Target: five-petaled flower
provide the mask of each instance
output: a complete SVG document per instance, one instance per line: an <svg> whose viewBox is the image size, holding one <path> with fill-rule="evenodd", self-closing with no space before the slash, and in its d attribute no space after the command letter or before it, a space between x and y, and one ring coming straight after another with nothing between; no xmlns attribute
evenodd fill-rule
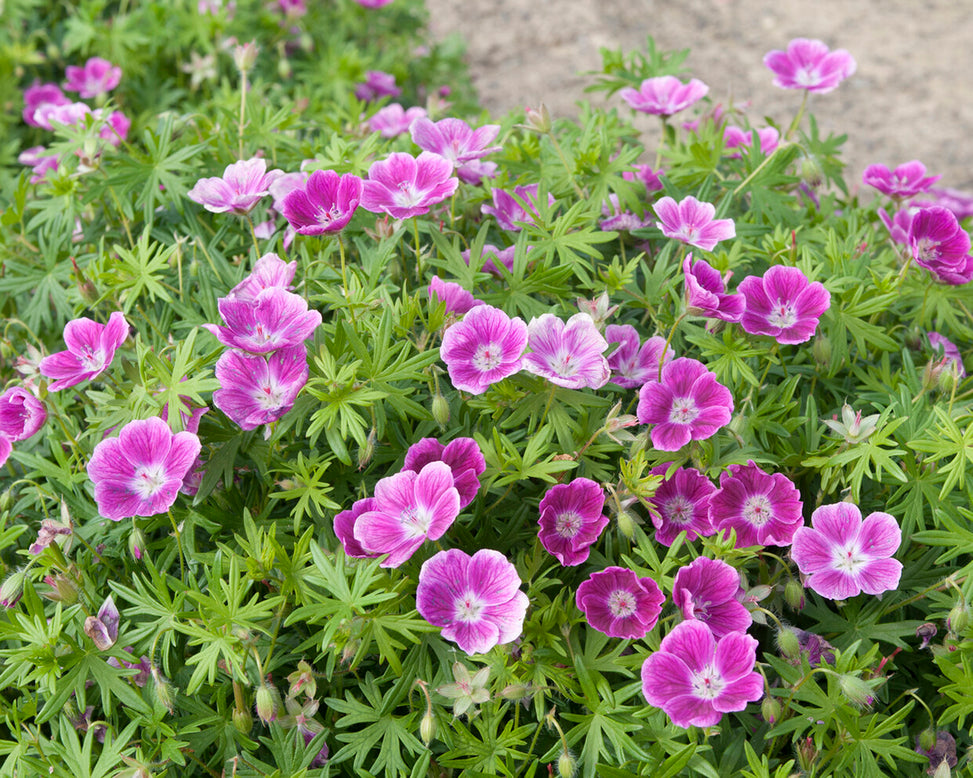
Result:
<svg viewBox="0 0 973 778"><path fill-rule="evenodd" d="M777 265L770 268L763 277L749 275L738 285L738 290L745 297L745 309L739 323L747 333L772 336L780 344L795 344L805 342L813 336L821 316L830 306L830 292L819 282L810 282L801 270L795 267Z"/></svg>
<svg viewBox="0 0 973 778"><path fill-rule="evenodd" d="M969 234L961 228L957 219L952 211L939 205L918 209L913 216L909 225L907 241L916 264L931 271L939 280L951 285L967 284L973 277L973 259L970 255L971 241Z"/></svg>
<svg viewBox="0 0 973 778"><path fill-rule="evenodd" d="M121 68L113 65L109 61L99 57L92 57L86 61L83 67L75 66L66 66L66 73L67 82L63 85L66 90L78 92L81 98L95 98L112 90L119 84L122 74Z"/></svg>
<svg viewBox="0 0 973 778"><path fill-rule="evenodd" d="M387 159L376 162L370 167L360 203L363 208L374 213L386 213L396 219L403 219L428 213L432 205L437 204L447 199L455 192L459 182L453 174L453 164L439 155L424 151L417 157L401 152L393 152Z"/></svg>
<svg viewBox="0 0 973 778"><path fill-rule="evenodd" d="M485 125L474 130L463 120L456 118L446 118L434 123L423 116L412 123L410 130L413 141L419 148L442 156L458 166L501 150L502 146L492 146L488 145L498 136L500 125Z"/></svg>
<svg viewBox="0 0 973 778"><path fill-rule="evenodd" d="M672 348L667 346L664 338L660 336L651 337L641 344L638 332L633 325L606 325L605 338L609 345L617 344L617 347L608 358L608 364L611 371L611 382L626 388L635 388L657 378L660 361L667 363L673 359L674 355Z"/></svg>
<svg viewBox="0 0 973 778"><path fill-rule="evenodd" d="M678 570L673 584L672 599L686 620L695 620L705 624L717 639L733 632L745 632L752 623L752 617L744 604L739 599L743 592L740 582L740 575L734 567L724 561L701 557Z"/></svg>
<svg viewBox="0 0 973 778"><path fill-rule="evenodd" d="M550 488L540 502L539 537L543 547L565 566L576 566L587 560L592 545L607 525L609 519L603 513L605 497L602 487L596 482L587 478L577 478L566 484L556 484Z"/></svg>
<svg viewBox="0 0 973 778"><path fill-rule="evenodd" d="M462 320L450 326L444 333L440 350L440 355L447 368L450 380L455 388L475 394L482 394L491 385L521 370L523 366L523 354L528 338L527 325L518 317L511 318L501 310L488 305L479 305L467 312Z"/></svg>
<svg viewBox="0 0 973 778"><path fill-rule="evenodd" d="M341 175L332 170L318 170L313 172L303 185L287 194L283 203L283 215L299 234L311 236L339 232L348 224L359 204L363 190L363 179L351 174Z"/></svg>
<svg viewBox="0 0 973 778"><path fill-rule="evenodd" d="M896 200L906 199L927 191L941 176L926 176L926 168L918 159L898 165L893 171L884 165L877 164L869 165L863 173L863 183L873 187L882 193Z"/></svg>
<svg viewBox="0 0 973 778"><path fill-rule="evenodd" d="M686 85L674 76L668 75L646 79L642 81L639 88L628 87L621 90L619 94L634 110L653 115L669 116L686 109L702 99L709 92L709 86L697 79L692 79Z"/></svg>
<svg viewBox="0 0 973 778"><path fill-rule="evenodd" d="M251 430L278 420L292 408L297 396L306 383L309 373L305 345L300 344L279 349L267 356L251 355L232 348L224 352L215 366L215 374L221 388L213 392L213 403L243 430Z"/></svg>
<svg viewBox="0 0 973 778"><path fill-rule="evenodd" d="M449 466L454 478L454 484L460 495L460 510L472 502L480 488L479 476L486 470L486 461L475 438L462 437L455 439L444 445L434 438L424 438L411 445L406 453L402 470L420 472L428 462L441 461Z"/></svg>
<svg viewBox="0 0 973 778"><path fill-rule="evenodd" d="M586 313L577 313L566 322L551 314L544 314L528 323L528 344L530 351L524 358L524 369L546 379L559 386L575 389L586 387L599 388L607 382L612 372L603 352L607 350L609 344L598 331L590 315Z"/></svg>
<svg viewBox="0 0 973 778"><path fill-rule="evenodd" d="M709 536L713 531L710 516L710 501L717 488L704 474L693 468L678 468L672 476L662 481L649 501L653 523L656 529L655 536L656 541L670 547L680 533L685 531L690 542L700 536ZM665 475L669 468L667 463L652 469L654 475Z"/></svg>
<svg viewBox="0 0 973 778"><path fill-rule="evenodd" d="M797 528L803 523L801 495L791 480L781 473L767 473L751 460L746 465L732 464L720 475L720 488L711 500L710 509L715 531L733 528L736 532L736 548L758 545L788 546Z"/></svg>
<svg viewBox="0 0 973 778"><path fill-rule="evenodd" d="M258 292L252 299L230 296L218 299L218 309L226 325L203 324L204 328L213 334L223 345L253 354L268 354L279 349L302 345L322 322L321 314L315 310L309 310L306 299L277 286L269 286Z"/></svg>
<svg viewBox="0 0 973 778"><path fill-rule="evenodd" d="M253 158L232 163L226 167L222 177L201 178L187 194L190 199L204 206L206 210L216 213L230 212L241 215L249 213L263 197L269 194L271 183L283 172L279 170L266 171L266 160L260 158Z"/></svg>
<svg viewBox="0 0 973 778"><path fill-rule="evenodd" d="M798 38L790 41L786 51L776 50L767 53L764 58L764 63L775 75L774 84L779 87L789 89L803 89L809 92L826 93L835 89L841 81L851 76L856 71L856 62L846 50L842 49L831 51L821 40Z"/></svg>
<svg viewBox="0 0 973 778"><path fill-rule="evenodd" d="M491 191L493 205L481 205L481 212L495 217L499 226L503 229L510 231L520 231L523 224L534 224L538 215L536 210L539 194L539 185L535 184L515 186L512 193L496 188ZM549 206L553 206L556 200L549 192L547 198Z"/></svg>
<svg viewBox="0 0 973 778"><path fill-rule="evenodd" d="M715 318L730 322L738 322L743 315L746 303L742 294L726 294L726 286L733 273L728 271L724 279L716 270L706 262L698 259L694 262L691 252L685 258L683 264L687 310L688 314Z"/></svg>
<svg viewBox="0 0 973 778"><path fill-rule="evenodd" d="M718 242L736 237L733 219L714 219L715 207L710 203L698 201L695 197L688 196L678 203L671 197L659 198L653 207L660 221L656 223L665 236L711 252Z"/></svg>
<svg viewBox="0 0 973 778"><path fill-rule="evenodd" d="M658 585L652 578L639 576L632 570L615 566L611 566L593 574L579 585L576 595L576 604L593 628L611 637L635 639L642 638L655 626L665 598Z"/></svg>
<svg viewBox="0 0 973 778"><path fill-rule="evenodd" d="M67 350L55 353L41 360L38 371L46 377L55 379L47 388L52 392L71 387L81 382L98 376L112 361L115 351L128 338L129 326L121 312L114 312L109 317L108 323L103 325L84 317L68 322L65 326L63 334Z"/></svg>

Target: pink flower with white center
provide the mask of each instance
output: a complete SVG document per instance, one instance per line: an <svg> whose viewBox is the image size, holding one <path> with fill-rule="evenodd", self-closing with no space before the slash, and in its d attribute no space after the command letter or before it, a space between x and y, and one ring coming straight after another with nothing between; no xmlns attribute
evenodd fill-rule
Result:
<svg viewBox="0 0 973 778"><path fill-rule="evenodd" d="M47 419L47 412L42 402L24 388L15 385L0 394L0 437L4 437L11 441L19 441L28 439L39 432Z"/></svg>
<svg viewBox="0 0 973 778"><path fill-rule="evenodd" d="M445 462L435 461L424 465L419 472L403 471L381 480L376 484L372 509L360 514L354 522L353 532L355 538L367 554L388 554L379 565L388 568L397 568L410 558L426 539L438 540L454 522L460 511L460 500L451 469Z"/></svg>
<svg viewBox="0 0 973 778"><path fill-rule="evenodd" d="M363 189L363 179L351 174L341 175L332 170L319 170L312 173L304 185L287 194L283 203L283 215L299 234L312 236L338 232L344 228L351 219L361 200Z"/></svg>
<svg viewBox="0 0 973 778"><path fill-rule="evenodd" d="M462 316L475 306L484 305L483 301L476 300L470 292L464 289L459 283L442 281L438 276L433 276L428 289L430 302L433 306L443 302L446 306L446 312Z"/></svg>
<svg viewBox="0 0 973 778"><path fill-rule="evenodd" d="M604 231L630 231L651 226L652 220L651 216L640 217L632 211L621 210L618 195L613 193L609 195L609 201L602 205L602 214L606 217L599 222L599 227Z"/></svg>
<svg viewBox="0 0 973 778"><path fill-rule="evenodd" d="M355 97L364 102L371 102L385 96L396 97L400 95L402 90L396 84L396 80L393 74L381 71L370 70L366 72L366 80L355 87Z"/></svg>
<svg viewBox="0 0 973 778"><path fill-rule="evenodd" d="M926 176L926 167L917 159L898 166L892 171L884 165L874 164L867 167L863 174L863 183L877 189L883 194L897 200L906 199L928 191L932 185L942 176Z"/></svg>
<svg viewBox="0 0 973 778"><path fill-rule="evenodd" d="M95 98L101 95L106 94L118 86L123 72L120 67L112 65L109 61L99 57L93 57L87 60L83 67L71 66L66 67L66 82L63 87L69 91L78 92L81 98Z"/></svg>
<svg viewBox="0 0 973 778"><path fill-rule="evenodd" d="M431 624L442 627L442 637L454 642L469 655L486 653L495 646L510 643L521 635L529 601L527 596L520 588L522 582L514 566L498 551L487 549L478 550L472 557L457 548L439 552L425 562L420 570L416 595L416 606L419 614Z"/></svg>
<svg viewBox="0 0 973 778"><path fill-rule="evenodd" d="M32 175L30 179L31 184L38 183L46 179L48 170L57 170L59 163L59 156L56 154L46 154L46 149L42 146L36 146L26 149L18 155L18 162L32 168Z"/></svg>
<svg viewBox="0 0 973 778"><path fill-rule="evenodd" d="M474 130L463 120L456 118L446 118L434 123L427 118L420 118L411 125L410 132L414 143L422 149L443 156L457 166L502 150L502 146L489 146L496 138L500 129L500 125L485 125Z"/></svg>
<svg viewBox="0 0 973 778"><path fill-rule="evenodd" d="M43 126L37 121L36 114L43 105L64 105L71 102L56 84L50 83L40 84L36 83L32 86L27 88L23 95L25 105L22 116L26 124L36 127ZM49 125L46 129L50 129Z"/></svg>
<svg viewBox="0 0 973 778"><path fill-rule="evenodd" d="M593 574L579 585L576 595L576 606L583 612L590 626L611 637L630 639L643 639L655 626L665 598L658 585L651 577L639 577L633 570L612 566Z"/></svg>
<svg viewBox="0 0 973 778"><path fill-rule="evenodd" d="M259 294L264 290L272 287L289 290L296 271L296 261L286 263L275 253L270 252L260 257L255 264L251 273L228 292L227 298L240 301L255 302Z"/></svg>
<svg viewBox="0 0 973 778"><path fill-rule="evenodd" d="M742 158L742 148L749 149L753 143L752 135L754 131L749 129L745 130L735 125L728 125L724 130L724 149L728 151L734 149L738 149L727 157L732 158ZM779 146L780 133L775 127L766 127L756 130L762 155L769 156Z"/></svg>
<svg viewBox="0 0 973 778"><path fill-rule="evenodd" d="M202 449L199 438L191 432L172 433L167 424L157 417L133 421L123 427L118 437L106 439L97 444L87 467L88 476L94 484L94 495L100 515L114 521L137 516L153 516L167 511L175 501L185 477Z"/></svg>
<svg viewBox="0 0 973 778"><path fill-rule="evenodd" d="M863 592L873 595L897 589L903 566L899 561L891 558L901 543L901 531L894 517L884 512L873 512L862 521L861 511L853 503L841 502L834 504L820 506L811 516L811 527L802 526L794 533L791 555L805 579L805 585L828 599L843 600Z"/></svg>
<svg viewBox="0 0 973 778"><path fill-rule="evenodd" d="M444 333L440 350L440 357L446 365L452 385L458 389L481 395L491 385L521 370L523 366L523 355L528 339L527 325L518 317L510 318L501 310L488 305L480 305L471 309L462 320L450 326Z"/></svg>
<svg viewBox="0 0 973 778"><path fill-rule="evenodd" d="M937 206L919 209L913 217L909 227L908 242L917 265L929 270L940 280L947 284L958 285L969 282L973 276L972 261L969 256L971 241L967 232L961 228L954 214L948 209Z"/></svg>
<svg viewBox="0 0 973 778"><path fill-rule="evenodd" d="M458 179L452 175L453 165L441 156L423 151L418 158L406 153L394 152L387 159L373 163L366 179L360 205L367 210L376 213L385 213L396 219L403 219L428 213L432 205L440 203L452 196L458 187Z"/></svg>
<svg viewBox="0 0 973 778"><path fill-rule="evenodd" d="M852 56L844 49L839 49L832 52L821 40L798 38L790 41L786 51L776 50L766 53L763 62L775 75L773 83L779 87L787 89L803 89L809 92L826 93L834 90L840 82L849 77L855 72L857 65Z"/></svg>
<svg viewBox="0 0 973 778"><path fill-rule="evenodd" d="M710 505L712 497L716 492L716 486L701 472L692 468L679 468L670 478L663 480L650 500L652 521L656 529L655 540L669 548L681 532L685 531L689 541L714 533L710 518ZM669 468L668 463L652 469L654 475L665 475Z"/></svg>
<svg viewBox="0 0 973 778"><path fill-rule="evenodd" d="M738 322L742 318L745 307L745 300L743 294L726 294L726 285L733 274L729 271L724 278L704 260L693 261L691 252L684 259L683 266L685 286L687 313L691 315L698 315L730 322Z"/></svg>
<svg viewBox="0 0 973 778"><path fill-rule="evenodd" d="M321 313L308 307L307 302L303 297L276 286L270 286L260 291L253 300L236 297L227 297L218 299L218 309L226 325L203 324L204 328L214 335L225 346L254 354L267 354L283 348L302 345L306 339L313 337L314 331L322 322Z"/></svg>
<svg viewBox="0 0 973 778"><path fill-rule="evenodd" d="M559 560L563 566L577 566L588 559L591 544L595 543L609 521L603 513L605 498L603 489L597 482L586 478L577 478L567 484L558 484L551 487L540 502L539 537L544 548Z"/></svg>
<svg viewBox="0 0 973 778"><path fill-rule="evenodd" d="M461 164L456 168L455 172L458 178L463 182L474 186L478 186L482 183L483 179L491 179L496 177L498 167L497 163L480 159L476 159Z"/></svg>
<svg viewBox="0 0 973 778"><path fill-rule="evenodd" d="M455 439L445 446L434 438L424 438L411 445L407 451L402 470L419 472L428 462L439 461L445 462L450 468L454 478L454 485L460 494L460 510L472 502L480 488L479 475L485 471L486 463L478 444L473 438L464 437Z"/></svg>
<svg viewBox="0 0 973 778"><path fill-rule="evenodd" d="M772 336L780 344L793 344L805 342L813 336L821 316L830 306L830 292L819 282L810 282L799 268L784 266L772 266L763 277L749 276L738 285L738 290L745 297L745 309L740 322L746 333Z"/></svg>
<svg viewBox="0 0 973 778"><path fill-rule="evenodd" d="M631 325L606 325L605 338L609 344L619 344L614 352L607 358L611 374L611 382L626 388L637 388L658 377L663 348L667 349L664 362L669 363L674 357L674 351L666 345L665 339L659 336L654 336L641 343L637 330Z"/></svg>
<svg viewBox="0 0 973 778"><path fill-rule="evenodd" d="M393 103L380 109L369 119L368 126L370 131L380 133L382 137L391 138L408 132L415 121L426 116L427 112L422 107L411 107L406 110L400 103Z"/></svg>
<svg viewBox="0 0 973 778"><path fill-rule="evenodd" d="M789 545L794 533L803 523L803 505L799 489L782 473L768 474L751 460L745 465L731 464L728 472L721 473L720 488L711 500L710 513L715 531L732 529L736 530L736 548L760 545Z"/></svg>
<svg viewBox="0 0 973 778"><path fill-rule="evenodd" d="M307 172L301 171L295 172L283 173L275 178L271 183L269 187L269 193L273 200L273 210L282 214L284 209L284 202L286 198L291 192L304 188L307 181L310 176Z"/></svg>
<svg viewBox="0 0 973 778"><path fill-rule="evenodd" d="M131 120L120 111L113 111L104 119L104 123L99 131L99 138L106 141L114 147L120 146L122 142L127 139L128 132L131 126ZM103 118L103 114L99 110L96 114L100 120Z"/></svg>
<svg viewBox="0 0 973 778"><path fill-rule="evenodd" d="M684 621L677 625L662 641L658 651L648 656L641 669L642 691L648 703L665 711L675 725L684 728L692 726L707 727L716 725L724 713L743 710L749 702L761 699L764 689L763 675L755 671L757 640L742 632L733 632L717 640L709 629L698 621Z"/></svg>
<svg viewBox="0 0 973 778"><path fill-rule="evenodd" d="M363 514L375 509L375 499L370 497L355 501L351 509L339 512L334 518L333 525L334 531L340 542L347 556L355 558L375 558L381 554L366 552L354 535L354 527L358 519Z"/></svg>
<svg viewBox="0 0 973 778"><path fill-rule="evenodd" d="M233 349L224 352L215 366L215 375L221 387L213 393L213 403L243 430L251 430L282 418L292 407L299 393L306 383L309 372L304 344L279 349L267 357L249 355Z"/></svg>
<svg viewBox="0 0 973 778"><path fill-rule="evenodd" d="M621 174L623 179L629 181L639 180L645 185L647 194L651 194L658 191L661 191L664 187L660 178L665 172L661 169L653 171L651 167L647 165L635 165L634 172L625 171Z"/></svg>
<svg viewBox="0 0 973 778"><path fill-rule="evenodd" d="M515 259L516 246L510 246L502 250L491 244L484 244L480 255L483 259L481 270L501 278L502 276L497 264L504 266L506 270L512 273ZM471 250L464 250L461 255L467 265L471 265ZM532 247L527 247L528 252Z"/></svg>
<svg viewBox="0 0 973 778"><path fill-rule="evenodd" d="M637 413L639 423L655 425L651 432L652 445L660 451L676 451L691 441L709 438L730 421L734 405L731 392L718 382L715 375L697 360L683 357L663 365L661 381L650 381L640 389Z"/></svg>
<svg viewBox="0 0 973 778"><path fill-rule="evenodd" d="M523 185L514 186L513 194L501 189L492 189L493 205L481 204L481 212L495 217L499 226L503 229L516 232L521 230L523 224L534 224L538 215L536 210L539 193L539 184ZM556 201L552 194L548 194L548 206L553 206Z"/></svg>
<svg viewBox="0 0 973 778"><path fill-rule="evenodd" d="M740 599L743 594L739 574L735 568L723 561L701 557L678 570L674 581L672 595L674 604L681 610L684 619L697 621L706 625L717 639L734 632L745 632L752 623L752 616Z"/></svg>
<svg viewBox="0 0 973 778"><path fill-rule="evenodd" d="M630 87L620 90L619 95L636 111L652 115L670 116L694 105L708 93L709 87L701 81L694 78L686 85L674 76L668 75L643 80L638 89Z"/></svg>
<svg viewBox="0 0 973 778"><path fill-rule="evenodd" d="M524 369L546 379L559 386L575 389L586 387L599 388L608 382L611 372L608 361L602 354L608 349L608 343L598 331L590 315L586 313L579 313L572 316L566 323L552 314L544 314L528 323L528 344L531 350L524 358Z"/></svg>
<svg viewBox="0 0 973 778"><path fill-rule="evenodd" d="M58 127L63 126L72 127L84 124L92 111L87 104L78 102L69 102L61 104L46 103L38 107L34 115L34 119L38 126L48 130L54 130Z"/></svg>
<svg viewBox="0 0 973 778"><path fill-rule="evenodd" d="M939 333L934 331L927 332L927 338L930 344L937 353L943 355L951 364L955 366L957 373L960 378L964 378L967 374L963 363L962 356L957 346L944 336Z"/></svg>
<svg viewBox="0 0 973 778"><path fill-rule="evenodd" d="M689 195L678 203L671 197L659 198L653 207L660 220L657 224L665 236L711 252L718 242L736 237L733 219L714 219L716 209L711 203L702 202Z"/></svg>
<svg viewBox="0 0 973 778"><path fill-rule="evenodd" d="M263 197L269 194L271 183L283 172L279 170L266 171L266 160L260 158L253 158L232 163L226 167L222 177L201 178L187 194L190 199L204 206L206 210L216 213L230 212L243 215L250 212Z"/></svg>
<svg viewBox="0 0 973 778"><path fill-rule="evenodd" d="M47 387L49 391L58 391L96 377L111 363L116 349L128 338L129 325L121 312L115 312L110 315L108 323L103 325L84 317L68 322L65 327L63 334L67 350L53 354L41 360L39 370L44 377L56 379Z"/></svg>

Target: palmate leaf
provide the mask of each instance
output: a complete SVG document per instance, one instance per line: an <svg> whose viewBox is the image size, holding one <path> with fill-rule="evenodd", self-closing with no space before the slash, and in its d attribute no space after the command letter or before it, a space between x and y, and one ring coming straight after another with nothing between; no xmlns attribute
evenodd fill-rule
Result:
<svg viewBox="0 0 973 778"><path fill-rule="evenodd" d="M150 246L150 232L147 227L140 236L132 250L117 244L112 245L112 253L106 260L105 270L99 276L101 284L107 289L103 296L118 295L124 312L128 313L143 294L147 294L153 301L160 299L166 302L171 302L171 297L164 281L168 268L169 259L178 247L174 244L165 248L152 240Z"/></svg>

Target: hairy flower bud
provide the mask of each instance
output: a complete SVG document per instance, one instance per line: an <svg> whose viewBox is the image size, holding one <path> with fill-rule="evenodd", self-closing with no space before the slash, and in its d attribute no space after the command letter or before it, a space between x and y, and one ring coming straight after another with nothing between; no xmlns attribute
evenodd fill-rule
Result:
<svg viewBox="0 0 973 778"><path fill-rule="evenodd" d="M173 691L172 686L153 662L150 669L153 682L153 686L156 697L163 706L172 714L174 710Z"/></svg>
<svg viewBox="0 0 973 778"><path fill-rule="evenodd" d="M233 48L233 56L234 62L238 70L244 74L252 69L254 65L259 52L259 48L254 40L242 45L238 45Z"/></svg>
<svg viewBox="0 0 973 778"><path fill-rule="evenodd" d="M817 365L823 369L827 368L831 364L832 348L830 340L827 335L819 334L815 339L812 348L812 353Z"/></svg>
<svg viewBox="0 0 973 778"><path fill-rule="evenodd" d="M133 526L132 530L129 534L128 541L128 549L133 558L137 560L141 560L143 554L146 546L146 541L143 533L133 521Z"/></svg>
<svg viewBox="0 0 973 778"><path fill-rule="evenodd" d="M794 661L798 660L800 656L800 643L797 635L792 629L784 628L777 633L777 644L782 655L787 658Z"/></svg>
<svg viewBox="0 0 973 778"><path fill-rule="evenodd" d="M420 737L425 745L429 746L436 736L437 726L435 717L431 710L427 710L420 722Z"/></svg>
<svg viewBox="0 0 973 778"><path fill-rule="evenodd" d="M13 607L21 598L23 591L23 587L26 576L25 570L19 569L10 574L0 587L0 606L7 608Z"/></svg>
<svg viewBox="0 0 973 778"><path fill-rule="evenodd" d="M779 720L782 712L782 707L779 701L775 698L771 696L765 696L761 704L761 714L765 721L770 724L774 724Z"/></svg>
<svg viewBox="0 0 973 778"><path fill-rule="evenodd" d="M232 721L235 728L243 734L249 734L252 729L253 723L252 717L248 709L244 708L235 708L232 713Z"/></svg>
<svg viewBox="0 0 973 778"><path fill-rule="evenodd" d="M784 600L789 607L795 610L802 610L805 605L804 588L798 580L791 578L784 587Z"/></svg>
<svg viewBox="0 0 973 778"><path fill-rule="evenodd" d="M550 132L552 127L551 118L548 110L545 104L541 103L538 109L527 107L525 110L526 119L528 127L542 134L546 134Z"/></svg>
<svg viewBox="0 0 973 778"><path fill-rule="evenodd" d="M970 623L970 610L969 606L965 600L959 600L947 616L946 625L949 632L954 635L960 635L965 632Z"/></svg>
<svg viewBox="0 0 973 778"><path fill-rule="evenodd" d="M432 404L432 414L435 420L442 430L450 420L450 410L449 403L443 395L438 393L433 397Z"/></svg>
<svg viewBox="0 0 973 778"><path fill-rule="evenodd" d="M572 778L575 774L577 763L570 753L565 750L561 754L558 760L557 765L558 774L559 778Z"/></svg>
<svg viewBox="0 0 973 778"><path fill-rule="evenodd" d="M276 703L274 691L266 682L262 682L259 686L256 693L255 708L257 714L262 723L268 725L274 721L277 717L277 711L278 707Z"/></svg>
<svg viewBox="0 0 973 778"><path fill-rule="evenodd" d="M918 739L918 744L921 749L925 751L931 751L936 746L937 738L937 730L933 727L929 727L921 732Z"/></svg>
<svg viewBox="0 0 973 778"><path fill-rule="evenodd" d="M854 704L863 707L871 705L874 700L873 688L870 683L854 675L847 673L837 675L839 687L844 695Z"/></svg>
<svg viewBox="0 0 973 778"><path fill-rule="evenodd" d="M802 773L810 774L817 758L818 752L814 744L812 736L808 735L802 740L798 741L796 748L798 763Z"/></svg>

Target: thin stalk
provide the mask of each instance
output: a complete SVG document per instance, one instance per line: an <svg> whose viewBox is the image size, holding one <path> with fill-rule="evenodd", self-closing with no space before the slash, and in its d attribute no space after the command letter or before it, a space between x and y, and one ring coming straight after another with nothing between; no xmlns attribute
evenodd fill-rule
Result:
<svg viewBox="0 0 973 778"><path fill-rule="evenodd" d="M257 237L255 233L255 228L252 220L248 214L243 214L248 224L250 233L256 253L256 257L261 257L261 252Z"/></svg>
<svg viewBox="0 0 973 778"><path fill-rule="evenodd" d="M662 377L662 372L665 361L666 354L674 337L677 328L681 321L688 315L685 311L679 315L673 324L660 355L658 370L658 379L661 383Z"/></svg>
<svg viewBox="0 0 973 778"><path fill-rule="evenodd" d="M417 267L417 278L421 288L423 281L423 272L418 221L417 217L413 217L413 227L415 248Z"/></svg>
<svg viewBox="0 0 973 778"><path fill-rule="evenodd" d="M177 548L179 556L181 579L185 580L185 563L181 540L181 532L170 510L167 513L171 522L177 543Z"/></svg>
<svg viewBox="0 0 973 778"><path fill-rule="evenodd" d="M241 71L240 109L239 113L238 132L238 155L241 160L244 154L244 133L246 106L247 82L247 75L246 71Z"/></svg>
<svg viewBox="0 0 973 778"><path fill-rule="evenodd" d="M803 117L808 102L809 92L808 90L804 90L803 98L798 111L784 136L785 140L789 140L792 135L799 125Z"/></svg>

